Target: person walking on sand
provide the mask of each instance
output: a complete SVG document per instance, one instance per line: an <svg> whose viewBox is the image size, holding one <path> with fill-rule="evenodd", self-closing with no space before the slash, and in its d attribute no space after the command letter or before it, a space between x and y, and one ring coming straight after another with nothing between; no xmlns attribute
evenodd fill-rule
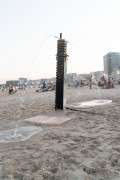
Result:
<svg viewBox="0 0 120 180"><path fill-rule="evenodd" d="M89 79L89 86L91 90L92 84L92 74Z"/></svg>
<svg viewBox="0 0 120 180"><path fill-rule="evenodd" d="M42 89L43 88L44 90L46 87L46 82L44 80L43 85Z"/></svg>

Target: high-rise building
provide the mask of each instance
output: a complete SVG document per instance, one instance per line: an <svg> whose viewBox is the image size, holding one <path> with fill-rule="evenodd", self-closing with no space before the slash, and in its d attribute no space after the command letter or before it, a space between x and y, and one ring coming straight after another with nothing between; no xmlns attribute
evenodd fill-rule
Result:
<svg viewBox="0 0 120 180"><path fill-rule="evenodd" d="M120 53L116 52L109 52L109 53L104 56L103 55L104 67L104 73L109 76L114 76L115 72L118 68L120 65Z"/></svg>

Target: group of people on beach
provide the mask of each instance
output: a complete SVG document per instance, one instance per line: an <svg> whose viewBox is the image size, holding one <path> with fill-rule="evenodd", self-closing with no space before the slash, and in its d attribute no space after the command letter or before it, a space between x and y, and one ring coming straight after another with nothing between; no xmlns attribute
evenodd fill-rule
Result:
<svg viewBox="0 0 120 180"><path fill-rule="evenodd" d="M52 91L56 89L56 87L52 82L49 84L47 86L45 81L44 80L42 87L39 87L39 90L36 90L36 92L43 92Z"/></svg>
<svg viewBox="0 0 120 180"><path fill-rule="evenodd" d="M52 82L49 84L47 86L45 81L44 80L42 88L42 92L50 91L55 90L55 86Z"/></svg>
<svg viewBox="0 0 120 180"><path fill-rule="evenodd" d="M115 82L113 78L109 76L107 81L104 75L100 78L100 81L98 82L98 86L102 87L103 89L107 89L114 88L114 82Z"/></svg>
<svg viewBox="0 0 120 180"><path fill-rule="evenodd" d="M8 90L9 94L16 93L18 91L15 89L10 85L9 85Z"/></svg>
<svg viewBox="0 0 120 180"><path fill-rule="evenodd" d="M97 84L98 86L104 89L108 89L116 87L113 85L115 85L115 81L114 80L110 75L106 81L106 79L104 75L100 78L100 80ZM90 74L89 80L89 84L90 90L92 88L92 84L93 84L92 80L93 76L91 75Z"/></svg>
<svg viewBox="0 0 120 180"><path fill-rule="evenodd" d="M99 86L104 89L107 89L114 88L114 86L115 82L113 78L109 76L107 81L104 75L100 78L100 82L99 80L98 85ZM40 88L35 91L37 92L41 92L52 91L56 89L56 85L51 82L52 83L46 84L45 80L42 85L43 86L38 87ZM17 92L16 88L15 90L10 84L8 88L8 93L10 94L15 93ZM92 86L92 80L93 76L91 75L90 74L89 81L89 87L91 90ZM81 80L80 87L84 86L84 84ZM76 85L75 87L79 86L77 82L75 85Z"/></svg>
<svg viewBox="0 0 120 180"><path fill-rule="evenodd" d="M5 86L5 85L1 87L0 90L2 92L8 92L8 94L12 94L17 92L17 91L16 87L11 86L13 85Z"/></svg>

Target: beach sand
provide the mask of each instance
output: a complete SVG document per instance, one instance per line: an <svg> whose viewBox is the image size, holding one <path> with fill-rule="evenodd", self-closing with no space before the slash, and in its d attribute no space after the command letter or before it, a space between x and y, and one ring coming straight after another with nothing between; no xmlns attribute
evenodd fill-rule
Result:
<svg viewBox="0 0 120 180"><path fill-rule="evenodd" d="M107 105L98 106L87 109L82 109L78 111L69 110L59 111L54 111L55 103L55 92L53 91L37 93L35 89L29 89L25 91L19 90L17 93L10 95L6 92L0 92L0 131L11 129L17 126L25 126L32 125L24 121L26 119L40 115L66 116L71 117L71 120L59 126L51 126L41 125L42 131L37 133L28 139L24 141L4 143L0 143L0 178L4 180L103 180L107 179L114 180L120 180L120 86L116 85L114 89L100 89L101 98L107 100L112 100L113 102ZM93 100L100 98L97 87L93 86L91 91L88 86L77 88L66 88L66 100L67 104L75 103Z"/></svg>

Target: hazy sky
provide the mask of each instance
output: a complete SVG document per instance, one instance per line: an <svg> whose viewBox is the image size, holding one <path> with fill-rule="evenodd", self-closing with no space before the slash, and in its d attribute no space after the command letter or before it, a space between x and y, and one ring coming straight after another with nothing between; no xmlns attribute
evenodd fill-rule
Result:
<svg viewBox="0 0 120 180"><path fill-rule="evenodd" d="M57 39L53 36L59 36L62 32L64 39L68 41L67 53L69 54L67 72L86 73L93 71L103 70L103 56L109 52L120 52L120 0L0 0L0 84L6 80L17 79L20 77L25 77L34 79L46 77L56 77L56 63L57 43Z"/></svg>

